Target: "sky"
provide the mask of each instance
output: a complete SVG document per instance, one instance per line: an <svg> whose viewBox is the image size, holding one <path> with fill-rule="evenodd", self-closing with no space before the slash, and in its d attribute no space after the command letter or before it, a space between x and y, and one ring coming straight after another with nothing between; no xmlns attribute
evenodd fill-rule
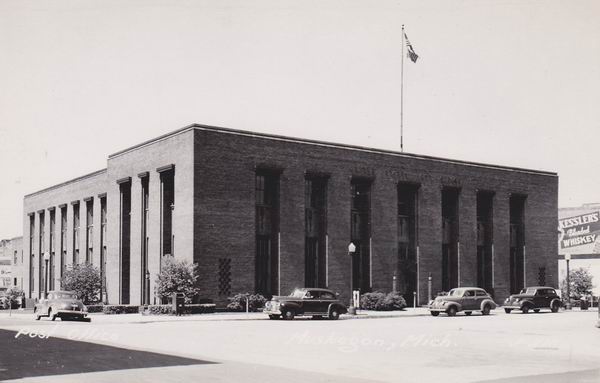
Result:
<svg viewBox="0 0 600 383"><path fill-rule="evenodd" d="M597 154L600 137L600 1L495 1L289 0L126 0L58 0L48 1L0 0L0 239L21 235L23 195L105 167L108 154L193 123L197 123L399 151L400 133L402 23L419 58L416 64L404 59L404 151L412 153L558 172L560 207L600 201L600 161Z"/></svg>

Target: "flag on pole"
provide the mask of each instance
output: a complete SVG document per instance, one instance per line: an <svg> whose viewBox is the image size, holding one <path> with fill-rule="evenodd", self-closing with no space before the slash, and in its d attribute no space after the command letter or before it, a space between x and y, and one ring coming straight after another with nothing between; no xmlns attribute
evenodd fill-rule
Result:
<svg viewBox="0 0 600 383"><path fill-rule="evenodd" d="M407 33L404 33L405 41L406 39L407 49L407 57L415 64L419 56L416 54L406 34Z"/></svg>

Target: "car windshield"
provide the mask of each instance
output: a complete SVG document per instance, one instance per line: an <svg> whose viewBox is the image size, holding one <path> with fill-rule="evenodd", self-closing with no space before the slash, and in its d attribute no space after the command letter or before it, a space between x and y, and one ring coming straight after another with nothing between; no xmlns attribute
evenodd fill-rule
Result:
<svg viewBox="0 0 600 383"><path fill-rule="evenodd" d="M536 291L536 289L528 288L529 289L524 289L522 293L524 294L531 295L535 295Z"/></svg>
<svg viewBox="0 0 600 383"><path fill-rule="evenodd" d="M63 292L59 293L53 293L54 299L77 299L77 298L76 294L72 293L66 293Z"/></svg>
<svg viewBox="0 0 600 383"><path fill-rule="evenodd" d="M303 298L306 292L306 291L298 289L295 289L290 295L290 297L297 298Z"/></svg>
<svg viewBox="0 0 600 383"><path fill-rule="evenodd" d="M464 289L452 289L448 294L448 296L453 296L457 297L462 296L463 290Z"/></svg>

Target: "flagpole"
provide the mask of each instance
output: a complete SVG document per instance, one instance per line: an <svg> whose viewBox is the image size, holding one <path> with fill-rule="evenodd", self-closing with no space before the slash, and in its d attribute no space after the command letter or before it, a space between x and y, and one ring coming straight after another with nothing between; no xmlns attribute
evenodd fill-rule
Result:
<svg viewBox="0 0 600 383"><path fill-rule="evenodd" d="M404 56L404 51L405 39L404 24L402 24L402 41L401 68L401 116L400 127L401 131L400 142L400 151L403 152L403 78Z"/></svg>

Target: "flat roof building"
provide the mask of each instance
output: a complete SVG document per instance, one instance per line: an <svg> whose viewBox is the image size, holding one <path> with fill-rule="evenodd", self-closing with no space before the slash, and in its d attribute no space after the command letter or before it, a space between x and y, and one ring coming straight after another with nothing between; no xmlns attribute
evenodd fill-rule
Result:
<svg viewBox="0 0 600 383"><path fill-rule="evenodd" d="M236 292L257 292L267 295L287 294L295 287L329 287L349 299L351 289L391 291L394 287L405 295L410 305L414 293L419 304L426 303L430 295L459 286L479 286L491 291L498 301L526 285L558 285L556 234L558 177L555 173L492 165L198 125L192 125L108 156L106 169L24 196L23 232L28 275L24 284L30 297L39 297L44 285L43 252L50 252L49 284L57 288L65 268L74 263L90 262L102 269L106 302L136 304L155 303L154 288L157 275L166 256L198 263L201 296L221 302ZM348 244L353 243L357 250L349 256Z"/></svg>

